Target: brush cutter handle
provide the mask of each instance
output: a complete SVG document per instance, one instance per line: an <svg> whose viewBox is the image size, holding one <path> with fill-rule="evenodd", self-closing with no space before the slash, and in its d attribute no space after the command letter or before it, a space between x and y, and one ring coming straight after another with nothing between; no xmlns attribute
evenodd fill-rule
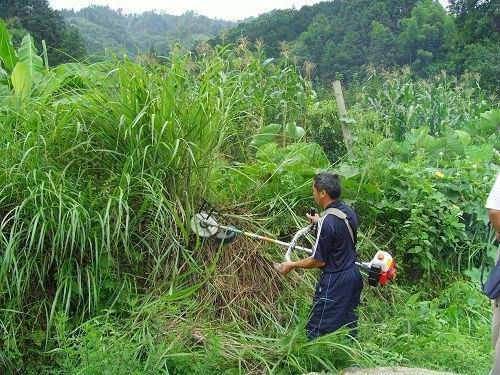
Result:
<svg viewBox="0 0 500 375"><path fill-rule="evenodd" d="M297 242L299 238L307 234L312 231L313 225L314 224L312 224L308 226L303 228L296 232L292 240L288 245L287 252L286 250L285 257L286 261L291 261L291 255L292 251L296 248L299 249L296 245ZM312 250L308 249L306 250L310 250L308 252L312 253ZM304 248L300 248L300 249L301 250L305 250Z"/></svg>

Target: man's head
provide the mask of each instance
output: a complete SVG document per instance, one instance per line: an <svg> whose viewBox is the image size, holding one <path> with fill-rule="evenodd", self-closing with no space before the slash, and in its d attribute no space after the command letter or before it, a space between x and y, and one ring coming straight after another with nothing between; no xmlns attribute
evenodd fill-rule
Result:
<svg viewBox="0 0 500 375"><path fill-rule="evenodd" d="M339 176L336 174L326 172L322 172L315 175L313 181L313 196L317 204L322 207L325 208L333 201L339 198L341 194L341 186Z"/></svg>

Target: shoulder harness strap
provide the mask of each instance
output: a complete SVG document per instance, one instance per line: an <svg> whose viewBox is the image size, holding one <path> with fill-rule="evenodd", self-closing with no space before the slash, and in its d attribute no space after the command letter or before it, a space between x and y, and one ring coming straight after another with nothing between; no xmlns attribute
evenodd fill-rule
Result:
<svg viewBox="0 0 500 375"><path fill-rule="evenodd" d="M324 217L330 214L335 216L344 221L345 222L351 237L353 244L355 243L353 231L351 227L347 218L347 215L342 211L336 208L328 208L319 215L322 217Z"/></svg>

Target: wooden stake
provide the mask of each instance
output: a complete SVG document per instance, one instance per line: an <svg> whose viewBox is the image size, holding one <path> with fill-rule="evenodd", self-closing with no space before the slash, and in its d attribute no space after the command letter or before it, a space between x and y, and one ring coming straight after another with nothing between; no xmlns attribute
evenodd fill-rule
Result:
<svg viewBox="0 0 500 375"><path fill-rule="evenodd" d="M48 57L46 44L45 40L42 40L43 53L45 66L46 71L46 75L49 72Z"/></svg>
<svg viewBox="0 0 500 375"><path fill-rule="evenodd" d="M348 127L348 124L343 120L347 117L347 113L344 100L340 81L336 80L333 84L334 93L340 118L344 142L346 146L347 151L350 156L353 157L352 148L352 136Z"/></svg>

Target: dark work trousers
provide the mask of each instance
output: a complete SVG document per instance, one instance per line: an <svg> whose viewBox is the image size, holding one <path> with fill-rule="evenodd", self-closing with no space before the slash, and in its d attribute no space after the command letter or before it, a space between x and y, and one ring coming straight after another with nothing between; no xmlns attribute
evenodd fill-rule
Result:
<svg viewBox="0 0 500 375"><path fill-rule="evenodd" d="M362 277L357 267L354 265L345 270L334 272L323 272L318 283L313 301L313 305L309 320L306 326L307 335L310 341L321 336L333 332L344 326L350 328L350 334L353 338L357 336L357 315L355 310L360 302L360 297L363 284Z"/></svg>

